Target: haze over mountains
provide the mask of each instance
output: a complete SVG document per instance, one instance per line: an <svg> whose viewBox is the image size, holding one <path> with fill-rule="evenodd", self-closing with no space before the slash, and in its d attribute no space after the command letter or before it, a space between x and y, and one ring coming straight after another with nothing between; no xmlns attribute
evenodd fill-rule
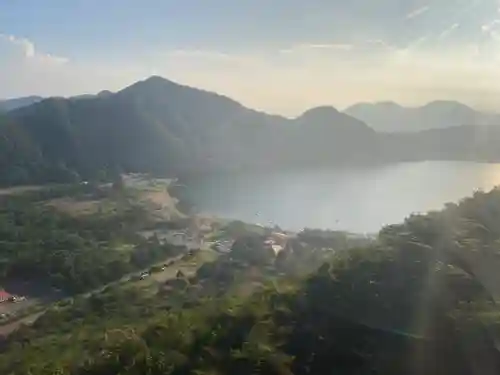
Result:
<svg viewBox="0 0 500 375"><path fill-rule="evenodd" d="M491 113L483 113L475 110L461 103L454 101L434 101L420 107L405 107L393 102L363 103L356 104L346 109L344 112L363 121L377 131L384 132L415 132L423 130L436 129L442 129L455 126L466 125L500 125L500 115Z"/></svg>
<svg viewBox="0 0 500 375"><path fill-rule="evenodd" d="M26 96L28 97L24 97L2 100L0 100L0 112L5 112L13 110L33 104L42 100L43 98L39 96Z"/></svg>
<svg viewBox="0 0 500 375"><path fill-rule="evenodd" d="M439 129L463 125L500 125L500 115L496 113L478 111L466 105L456 101L436 100L419 107L407 107L391 101L368 103L357 103L345 109L344 113L365 123L377 132L416 132L424 130ZM45 99L39 96L28 96L0 101L0 111L5 112L28 106ZM110 91L104 90L96 94L84 94L71 97L68 99L87 99L112 95ZM319 107L323 108L334 108L332 107Z"/></svg>
<svg viewBox="0 0 500 375"><path fill-rule="evenodd" d="M0 112L7 112L21 108L34 104L43 100L44 98L40 96L36 96L31 96L23 97L1 100L0 101ZM72 97L69 98L74 99L88 99L90 98L106 96L113 93L107 90L103 90L97 94L84 94Z"/></svg>
<svg viewBox="0 0 500 375"><path fill-rule="evenodd" d="M247 108L232 99L213 93L180 85L160 77L152 77L146 80L138 82L116 93L105 92L100 95L75 98L52 98L8 112L0 121L0 169L4 171L0 177L0 184L11 184L103 178L118 172L146 172L164 175L175 175L221 171L274 170L272 169L380 163L415 160L470 160L491 161L500 160L500 151L497 146L500 136L500 127L484 126L456 126L441 130L433 130L412 134L379 134L365 123L331 107L320 107L312 109L295 119L274 116Z"/></svg>

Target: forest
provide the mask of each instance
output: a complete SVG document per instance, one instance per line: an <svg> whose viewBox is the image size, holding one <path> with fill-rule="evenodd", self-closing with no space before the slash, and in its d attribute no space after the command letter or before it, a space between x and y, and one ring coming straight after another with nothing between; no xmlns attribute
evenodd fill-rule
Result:
<svg viewBox="0 0 500 375"><path fill-rule="evenodd" d="M357 244L354 248L340 246L338 241L324 243L330 234L309 230L298 236L280 257L274 258L266 255L253 233L236 242L231 253L200 269L196 275L181 282L181 295L189 295L189 290L205 290L217 280L226 286L216 292L203 294L174 308L168 303L173 294L145 295L139 292L109 288L89 298L74 298L51 308L32 326L24 326L5 340L0 355L0 372L7 374L72 374L76 375L155 374L395 374L499 374L500 358L496 343L500 333L500 310L496 304L500 291L497 269L500 265L500 189L479 193L456 204L448 204L443 210L409 217L403 223L383 228L375 241ZM283 266L287 257L301 264L312 252L317 255L314 259L315 269L305 273L287 271ZM260 271L261 287L248 294L229 292L228 287L238 283L247 285L255 270ZM343 249L317 252L332 245Z"/></svg>
<svg viewBox="0 0 500 375"><path fill-rule="evenodd" d="M3 280L23 280L59 289L68 294L86 291L118 279L127 273L144 268L169 256L177 255L180 249L160 243L154 237L148 240L138 234L140 230L153 224L146 208L129 192L119 192L94 186L75 184L49 188L23 194L0 197L0 286ZM70 196L87 200L108 200L113 206L113 210L103 211L102 208L86 215L75 215L59 210L47 203L65 196Z"/></svg>

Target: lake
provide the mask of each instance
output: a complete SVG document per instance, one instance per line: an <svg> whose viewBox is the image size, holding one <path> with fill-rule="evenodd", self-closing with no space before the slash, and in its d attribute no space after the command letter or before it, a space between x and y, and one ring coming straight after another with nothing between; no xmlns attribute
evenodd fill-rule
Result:
<svg viewBox="0 0 500 375"><path fill-rule="evenodd" d="M344 230L361 233L373 233L378 231L382 226L399 222L412 213L416 213L442 208L446 202L455 201L470 195L477 190L489 190L500 183L500 164L486 164L463 162L420 162L388 165L379 167L344 169L326 169L264 174L243 174L220 175L191 182L181 195L194 205L195 211L227 218L268 225L276 224L285 229L300 230L305 227L327 229Z"/></svg>

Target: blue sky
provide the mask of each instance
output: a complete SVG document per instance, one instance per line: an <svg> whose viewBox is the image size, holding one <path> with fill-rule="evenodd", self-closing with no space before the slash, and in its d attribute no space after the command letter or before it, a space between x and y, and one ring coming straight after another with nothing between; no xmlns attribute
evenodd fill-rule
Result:
<svg viewBox="0 0 500 375"><path fill-rule="evenodd" d="M24 0L22 1L0 1L0 97L12 97L34 93L44 95L70 95L107 89L116 90L154 73L179 82L212 90L231 96L247 105L273 112L294 115L314 105L331 104L341 108L358 101L394 100L408 105L417 105L433 99L457 99L482 108L497 109L500 93L495 84L500 76L500 17L498 0L252 0L142 0Z"/></svg>

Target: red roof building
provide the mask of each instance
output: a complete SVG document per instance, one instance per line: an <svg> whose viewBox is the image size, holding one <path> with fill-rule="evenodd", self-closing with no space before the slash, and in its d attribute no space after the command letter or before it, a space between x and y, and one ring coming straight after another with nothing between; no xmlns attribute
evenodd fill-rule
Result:
<svg viewBox="0 0 500 375"><path fill-rule="evenodd" d="M12 295L8 293L4 290L0 290L0 303L4 302L9 301L9 300L12 296Z"/></svg>

